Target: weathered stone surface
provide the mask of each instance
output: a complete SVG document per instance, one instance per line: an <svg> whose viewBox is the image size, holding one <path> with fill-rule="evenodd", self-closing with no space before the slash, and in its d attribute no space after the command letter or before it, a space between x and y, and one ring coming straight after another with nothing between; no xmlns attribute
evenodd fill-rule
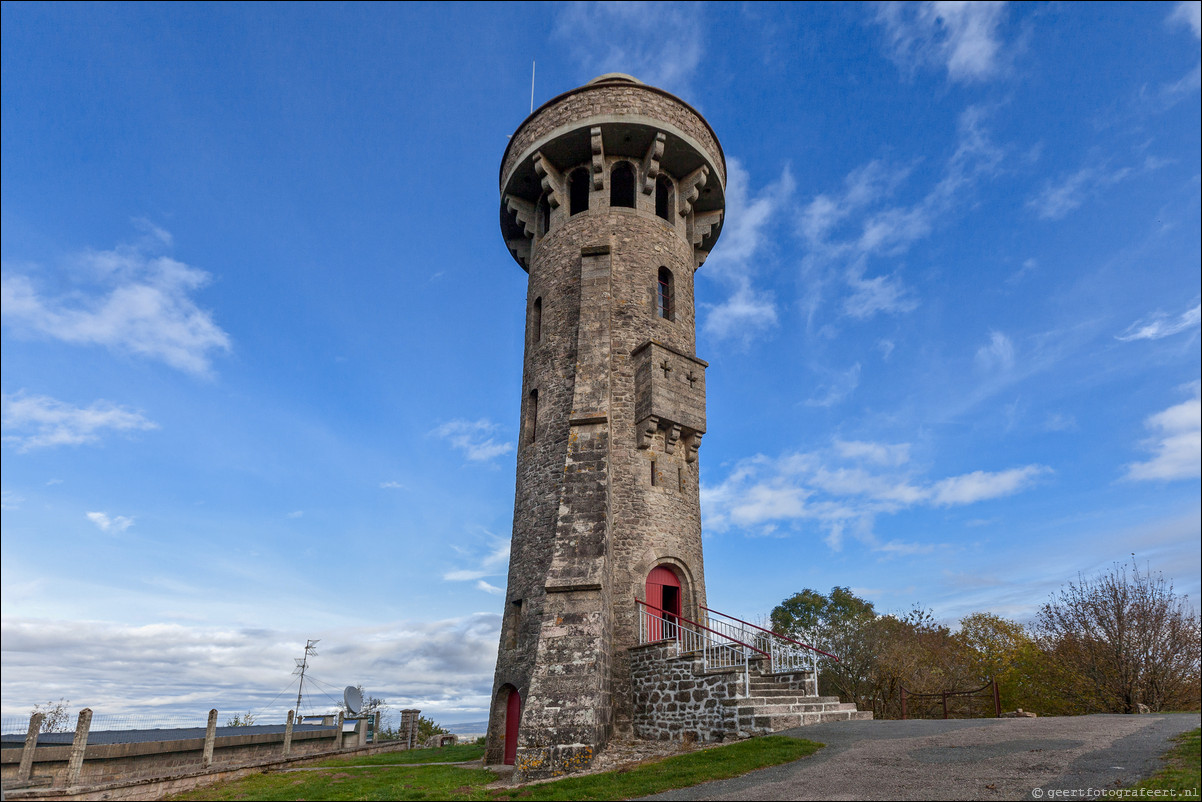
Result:
<svg viewBox="0 0 1202 802"><path fill-rule="evenodd" d="M518 457L511 555L486 760L499 763L504 754L506 701L512 689L523 699L516 760L520 776L541 777L583 766L616 734L633 734L634 705L629 648L638 643L637 599L645 600L647 575L657 566L666 566L680 579L682 615L695 620L706 601L702 555L697 453L705 426L705 363L695 356L694 272L700 250L710 247L720 231L725 175L724 157L707 123L686 104L659 89L611 78L562 95L543 106L518 129L506 151L501 175L502 231L506 240L526 242L514 255L529 272L521 434ZM710 173L695 203L706 222L695 228L693 210L678 214L681 179L704 166ZM610 206L613 169L627 161L637 176L633 206ZM671 315L661 316L656 300L662 269L671 271ZM587 180L588 210L571 214L574 180ZM655 426L637 416L639 404L663 414ZM660 359L658 379L645 374L653 359ZM640 358L646 362L643 384L637 376Z"/></svg>

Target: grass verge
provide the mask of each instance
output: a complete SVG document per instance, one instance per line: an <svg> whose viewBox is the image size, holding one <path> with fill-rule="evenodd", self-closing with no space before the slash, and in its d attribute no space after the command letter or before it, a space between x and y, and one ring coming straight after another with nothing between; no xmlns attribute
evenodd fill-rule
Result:
<svg viewBox="0 0 1202 802"><path fill-rule="evenodd" d="M736 776L761 768L788 762L814 753L822 744L780 736L766 736L676 756L623 770L568 778L540 784L517 787L489 787L496 777L491 771L457 766L380 766L387 754L343 760L317 771L267 773L232 782L212 785L169 798L177 800L209 799L214 800L482 800L613 800L626 799ZM413 759L419 762L419 752L448 752L449 748L438 750L414 750Z"/></svg>
<svg viewBox="0 0 1202 802"><path fill-rule="evenodd" d="M1196 728L1173 738L1178 744L1164 756L1166 766L1150 777L1133 786L1132 789L1151 790L1162 792L1155 794L1137 794L1141 796L1154 796L1188 800L1198 800L1200 784L1202 780L1202 729Z"/></svg>
<svg viewBox="0 0 1202 802"><path fill-rule="evenodd" d="M482 759L486 748L481 745L468 744L438 748L380 752L369 755L346 758L335 758L311 764L312 766L331 767L364 766L427 763L456 763Z"/></svg>

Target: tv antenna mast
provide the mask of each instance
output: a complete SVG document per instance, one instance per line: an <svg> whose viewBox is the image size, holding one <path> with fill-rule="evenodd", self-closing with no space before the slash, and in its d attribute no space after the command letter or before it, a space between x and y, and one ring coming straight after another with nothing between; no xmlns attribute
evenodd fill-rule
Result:
<svg viewBox="0 0 1202 802"><path fill-rule="evenodd" d="M293 675L299 675L298 693L295 710L297 719L300 717L300 708L303 690L304 675L307 669L307 661L309 656L318 656L314 646L319 642L319 639L307 639L303 658L294 658L297 667L293 670Z"/></svg>

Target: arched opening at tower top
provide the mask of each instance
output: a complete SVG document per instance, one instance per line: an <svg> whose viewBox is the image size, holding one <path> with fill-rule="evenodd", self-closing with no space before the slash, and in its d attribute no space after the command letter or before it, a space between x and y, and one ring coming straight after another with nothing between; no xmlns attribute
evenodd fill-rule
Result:
<svg viewBox="0 0 1202 802"><path fill-rule="evenodd" d="M656 179L655 202L656 215L665 220L671 222L670 214L672 190L672 185L669 179L662 175Z"/></svg>
<svg viewBox="0 0 1202 802"><path fill-rule="evenodd" d="M579 168L571 173L569 179L569 199L570 215L575 215L588 210L591 179L589 172L583 168Z"/></svg>
<svg viewBox="0 0 1202 802"><path fill-rule="evenodd" d="M624 161L619 161L613 167L610 178L611 185L610 202L611 207L635 208L635 180L634 169L630 162Z"/></svg>

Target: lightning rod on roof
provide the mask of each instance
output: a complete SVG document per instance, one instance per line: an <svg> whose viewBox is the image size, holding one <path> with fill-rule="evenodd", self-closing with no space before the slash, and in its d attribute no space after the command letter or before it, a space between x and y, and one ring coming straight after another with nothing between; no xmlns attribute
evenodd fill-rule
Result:
<svg viewBox="0 0 1202 802"><path fill-rule="evenodd" d="M531 115L533 113L534 97L535 71L536 65L536 61L532 58L532 75L531 90L530 111Z"/></svg>

